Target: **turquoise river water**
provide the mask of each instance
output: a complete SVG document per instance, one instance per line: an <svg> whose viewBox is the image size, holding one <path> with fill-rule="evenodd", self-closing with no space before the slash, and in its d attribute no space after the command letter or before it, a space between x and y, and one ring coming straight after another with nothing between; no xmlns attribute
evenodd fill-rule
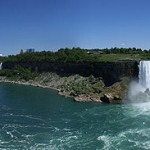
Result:
<svg viewBox="0 0 150 150"><path fill-rule="evenodd" d="M4 83L0 83L0 150L22 150L26 149L33 150L99 150L146 150L150 149L150 103L133 103L117 105L94 103L77 103L72 101L72 99L67 98L57 95L57 92L47 89Z"/></svg>

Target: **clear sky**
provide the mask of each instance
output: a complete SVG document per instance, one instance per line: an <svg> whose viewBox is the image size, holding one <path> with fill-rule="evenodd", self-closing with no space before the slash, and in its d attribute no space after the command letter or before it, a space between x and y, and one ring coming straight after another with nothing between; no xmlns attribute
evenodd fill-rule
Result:
<svg viewBox="0 0 150 150"><path fill-rule="evenodd" d="M52 50L54 51L60 48L69 47L94 48L127 47L135 47L145 49L150 49L150 0L0 0L0 53L6 55L19 53L20 49L36 48L34 50Z"/></svg>

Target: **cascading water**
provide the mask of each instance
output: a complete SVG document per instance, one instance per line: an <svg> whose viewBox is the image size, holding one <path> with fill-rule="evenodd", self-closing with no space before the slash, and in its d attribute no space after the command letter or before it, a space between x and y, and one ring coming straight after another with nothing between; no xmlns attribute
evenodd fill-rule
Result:
<svg viewBox="0 0 150 150"><path fill-rule="evenodd" d="M150 61L140 61L139 66L139 73L138 78L139 76L139 82L134 82L136 81L131 82L128 95L128 99L132 102L150 102Z"/></svg>
<svg viewBox="0 0 150 150"><path fill-rule="evenodd" d="M2 63L0 63L0 71L2 68Z"/></svg>
<svg viewBox="0 0 150 150"><path fill-rule="evenodd" d="M145 88L149 88L150 90L150 61L140 61L139 68L139 84L140 84Z"/></svg>

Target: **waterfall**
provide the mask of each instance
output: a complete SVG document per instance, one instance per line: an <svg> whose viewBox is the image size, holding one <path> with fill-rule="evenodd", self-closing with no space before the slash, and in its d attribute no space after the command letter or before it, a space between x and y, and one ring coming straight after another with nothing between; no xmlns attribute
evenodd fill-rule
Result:
<svg viewBox="0 0 150 150"><path fill-rule="evenodd" d="M139 68L139 84L140 84L145 88L149 88L150 90L150 61L140 61Z"/></svg>
<svg viewBox="0 0 150 150"><path fill-rule="evenodd" d="M129 101L134 103L135 102L137 103L150 102L150 61L140 61L139 66L139 73L138 78L139 76L139 82L133 81L130 83L128 94L128 97Z"/></svg>
<svg viewBox="0 0 150 150"><path fill-rule="evenodd" d="M2 63L0 63L0 71L2 68Z"/></svg>

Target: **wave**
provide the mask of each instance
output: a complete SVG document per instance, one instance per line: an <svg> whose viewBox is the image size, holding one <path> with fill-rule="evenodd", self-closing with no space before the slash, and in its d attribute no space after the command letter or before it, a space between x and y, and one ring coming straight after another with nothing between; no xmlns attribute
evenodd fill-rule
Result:
<svg viewBox="0 0 150 150"><path fill-rule="evenodd" d="M149 142L150 136L150 129L140 129L142 130L136 129L131 129L124 131L115 136L106 135L102 135L97 138L98 141L102 143L103 143L103 147L102 150L119 149L141 149L139 150L143 149L148 150L150 149L150 140ZM148 140L145 140L146 139Z"/></svg>

